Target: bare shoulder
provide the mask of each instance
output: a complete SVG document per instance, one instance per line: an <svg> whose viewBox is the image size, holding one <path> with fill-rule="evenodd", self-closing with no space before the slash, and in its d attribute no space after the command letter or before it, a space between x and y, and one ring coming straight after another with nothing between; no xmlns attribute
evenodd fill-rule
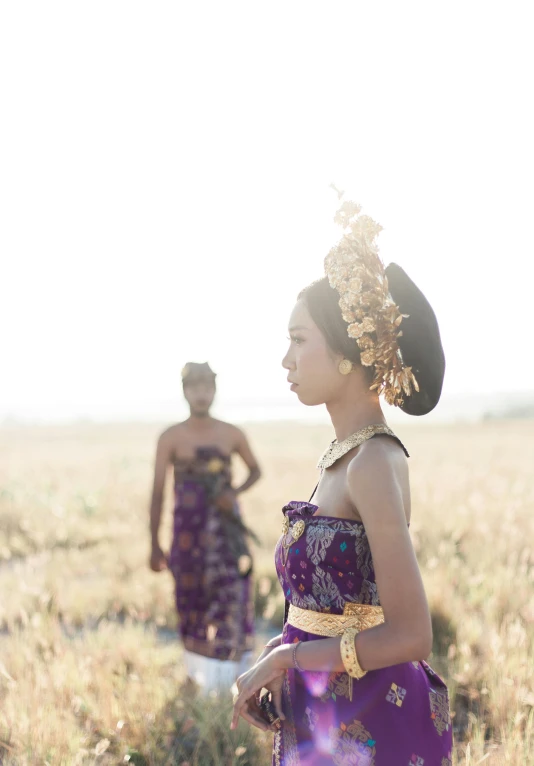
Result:
<svg viewBox="0 0 534 766"><path fill-rule="evenodd" d="M186 427L184 423L179 423L171 425L167 428L160 434L158 439L158 443L163 444L173 445L178 441L185 436L186 432Z"/></svg>
<svg viewBox="0 0 534 766"><path fill-rule="evenodd" d="M230 440L233 445L238 446L246 438L244 431L237 426L228 422L219 420L215 421L219 427L226 437Z"/></svg>
<svg viewBox="0 0 534 766"><path fill-rule="evenodd" d="M363 444L351 460L347 468L347 487L350 498L364 521L387 517L405 519L404 509L408 498L408 464L404 452L394 440L380 437L371 439Z"/></svg>
<svg viewBox="0 0 534 766"><path fill-rule="evenodd" d="M347 474L355 475L356 474L379 474L383 475L391 471L396 471L409 468L405 453L396 441L390 438L382 437L375 437L365 442L360 446L348 465Z"/></svg>

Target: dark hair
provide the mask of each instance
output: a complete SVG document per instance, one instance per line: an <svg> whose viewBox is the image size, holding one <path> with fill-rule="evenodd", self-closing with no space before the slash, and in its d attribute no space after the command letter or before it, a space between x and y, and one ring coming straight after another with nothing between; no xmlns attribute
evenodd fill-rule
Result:
<svg viewBox="0 0 534 766"><path fill-rule="evenodd" d="M191 384L193 385L198 382L206 382L215 384L216 375L207 362L203 363L188 362L183 369L182 374L182 382L184 387Z"/></svg>
<svg viewBox="0 0 534 766"><path fill-rule="evenodd" d="M298 299L304 302L314 322L322 333L331 350L341 354L355 364L360 365L360 350L355 340L349 337L347 333L347 324L343 319L339 305L339 292L330 286L327 276L314 282L300 292ZM370 386L374 375L372 366L365 369Z"/></svg>
<svg viewBox="0 0 534 766"><path fill-rule="evenodd" d="M399 339L399 346L405 365L411 367L421 390L405 398L401 410L412 415L424 415L434 409L440 399L445 369L445 360L436 316L426 298L401 267L393 263L386 268L390 294L402 313L410 316L402 322L403 335ZM297 298L304 302L314 322L318 326L330 348L356 364L360 364L360 351L355 340L347 335L347 324L343 319L339 305L339 295L325 277L303 289ZM373 378L374 368L363 368L369 371L369 382Z"/></svg>

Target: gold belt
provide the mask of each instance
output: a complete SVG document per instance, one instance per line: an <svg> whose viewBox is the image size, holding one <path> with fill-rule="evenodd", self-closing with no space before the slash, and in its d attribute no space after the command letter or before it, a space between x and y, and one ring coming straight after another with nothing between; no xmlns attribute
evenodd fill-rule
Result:
<svg viewBox="0 0 534 766"><path fill-rule="evenodd" d="M384 622L384 615L381 607L350 602L345 604L343 614L324 613L300 608L293 605L289 606L287 622L294 627L313 634L328 637L341 636L347 628L356 628L359 632L371 628Z"/></svg>

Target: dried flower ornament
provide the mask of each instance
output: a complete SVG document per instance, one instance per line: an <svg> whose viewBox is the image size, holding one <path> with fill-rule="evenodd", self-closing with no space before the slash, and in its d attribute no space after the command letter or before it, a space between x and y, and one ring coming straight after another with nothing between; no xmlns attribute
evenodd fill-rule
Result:
<svg viewBox="0 0 534 766"><path fill-rule="evenodd" d="M360 361L363 366L374 367L374 379L370 389L384 395L387 404L401 406L405 397L420 389L411 368L404 365L398 341L403 332L399 329L403 320L408 315L403 315L391 297L383 263L380 259L375 239L383 228L367 215L360 215L361 207L353 201L345 200L341 205L333 220L343 228L343 235L338 244L330 250L325 259L325 272L330 284L340 295L339 303L344 321L348 324L347 331L349 336L355 340L360 350Z"/></svg>

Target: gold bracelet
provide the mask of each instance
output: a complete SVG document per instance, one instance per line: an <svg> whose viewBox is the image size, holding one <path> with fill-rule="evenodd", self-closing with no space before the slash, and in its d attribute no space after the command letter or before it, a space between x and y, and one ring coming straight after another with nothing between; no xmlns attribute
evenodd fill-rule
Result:
<svg viewBox="0 0 534 766"><path fill-rule="evenodd" d="M352 694L353 678L360 679L367 673L361 666L358 660L355 644L355 637L359 631L355 628L348 628L342 634L340 647L342 660L346 671L349 676L349 697L352 702Z"/></svg>

